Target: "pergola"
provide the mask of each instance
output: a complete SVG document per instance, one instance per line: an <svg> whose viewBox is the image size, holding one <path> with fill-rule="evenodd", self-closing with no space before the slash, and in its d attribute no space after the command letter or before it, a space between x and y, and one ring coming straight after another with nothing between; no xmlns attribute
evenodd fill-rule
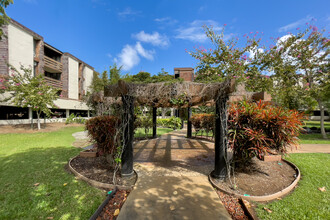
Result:
<svg viewBox="0 0 330 220"><path fill-rule="evenodd" d="M227 173L225 156L227 152L227 106L229 100L235 101L244 98L242 97L257 99L268 99L265 94L246 92L244 87L240 86L235 90L235 80L230 80L220 83L210 83L206 84L202 83L186 82L168 82L141 84L127 83L121 80L116 84L105 86L104 95L104 99L111 97L112 101L120 104L122 109L123 139L123 151L121 161L122 165L121 174L124 176L129 176L133 174L133 146L134 124L134 106L138 105L149 106L153 107L153 138L157 137L156 130L156 113L158 107L165 107L188 108L188 117L187 136L189 139L192 135L192 126L190 121L191 113L191 107L208 104L209 105L215 105L215 140L214 144L215 154L215 160L214 169L211 175L216 178L225 178ZM101 98L99 102L104 101Z"/></svg>

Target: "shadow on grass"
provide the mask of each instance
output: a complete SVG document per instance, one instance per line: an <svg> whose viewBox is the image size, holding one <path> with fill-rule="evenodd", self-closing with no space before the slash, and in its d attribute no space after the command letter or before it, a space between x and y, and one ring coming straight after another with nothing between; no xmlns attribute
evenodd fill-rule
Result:
<svg viewBox="0 0 330 220"><path fill-rule="evenodd" d="M73 175L64 169L69 159L77 154L80 150L71 147L57 146L58 147L40 148L31 148L27 151L14 154L7 156L0 155L0 219L45 219L50 216L56 219L69 219L73 218L84 219L88 219L97 208L104 198L102 191L95 189L83 182L76 180Z"/></svg>

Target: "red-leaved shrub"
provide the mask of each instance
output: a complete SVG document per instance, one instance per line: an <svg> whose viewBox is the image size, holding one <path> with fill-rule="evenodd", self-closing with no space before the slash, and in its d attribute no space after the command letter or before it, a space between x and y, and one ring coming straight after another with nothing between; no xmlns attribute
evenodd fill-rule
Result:
<svg viewBox="0 0 330 220"><path fill-rule="evenodd" d="M244 164L250 161L255 156L260 158L267 152L274 150L280 153L286 153L288 147L294 146L298 144L298 137L302 128L302 119L304 119L304 115L296 111L283 109L260 101L257 103L243 101L231 103L228 114L228 130L229 146L233 151L233 159L236 164Z"/></svg>
<svg viewBox="0 0 330 220"><path fill-rule="evenodd" d="M207 114L203 113L201 114L196 114L192 116L190 120L195 129L196 133L196 134L200 131L204 131L208 134L211 131L214 135L213 129L214 131L214 115L212 114Z"/></svg>
<svg viewBox="0 0 330 220"><path fill-rule="evenodd" d="M85 128L88 132L88 134L92 140L94 140L97 144L97 148L99 153L102 154L110 154L114 156L116 152L117 148L120 144L120 139L121 137L119 128L121 123L120 119L117 118L119 117L111 116L98 116L90 119L86 121L85 126Z"/></svg>
<svg viewBox="0 0 330 220"><path fill-rule="evenodd" d="M256 103L245 101L238 101L240 102L231 103L228 112L228 134L229 148L231 148L233 152L233 161L235 164L244 165L250 162L252 158L256 156L260 158L268 152L275 151L279 153L286 153L289 146L295 146L298 142L298 137L302 128L302 119L304 119L304 115L296 111L283 109L266 103L261 101ZM196 114L190 119L197 133L204 130L207 131L213 131L214 127L214 114Z"/></svg>

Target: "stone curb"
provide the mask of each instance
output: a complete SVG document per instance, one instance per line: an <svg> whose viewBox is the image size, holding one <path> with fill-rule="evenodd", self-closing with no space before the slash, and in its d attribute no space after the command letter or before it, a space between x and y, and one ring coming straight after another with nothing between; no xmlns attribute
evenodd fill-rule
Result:
<svg viewBox="0 0 330 220"><path fill-rule="evenodd" d="M78 155L70 159L69 163L68 161L68 166L70 170L77 178L82 180L97 188L100 188L115 189L117 186L118 190L132 190L137 181L138 177L138 175L136 171L134 169L133 171L137 177L135 183L134 181L134 185L130 186L125 186L112 184L104 183L90 179L84 176L75 170L71 165L71 161L77 157L80 155Z"/></svg>
<svg viewBox="0 0 330 220"><path fill-rule="evenodd" d="M296 171L298 175L297 176L295 180L287 187L280 191L270 195L262 196L245 196L240 194L228 192L225 190L219 187L214 183L209 173L208 178L213 187L225 193L236 197L241 198L252 201L260 201L258 202L265 201L270 201L283 196L287 194L292 190L293 190L299 181L301 177L301 174L299 168L294 164L286 160L282 159L282 160L292 166Z"/></svg>

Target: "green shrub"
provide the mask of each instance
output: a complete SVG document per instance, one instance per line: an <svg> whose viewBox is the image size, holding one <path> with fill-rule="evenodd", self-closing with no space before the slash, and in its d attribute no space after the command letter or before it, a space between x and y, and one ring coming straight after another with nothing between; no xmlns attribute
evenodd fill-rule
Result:
<svg viewBox="0 0 330 220"><path fill-rule="evenodd" d="M152 122L152 118L147 116L137 116L134 123L134 127L137 128L144 128L146 136L147 136L147 135L149 131L151 127L152 129L153 124Z"/></svg>
<svg viewBox="0 0 330 220"><path fill-rule="evenodd" d="M90 119L86 121L85 128L88 132L88 134L92 140L94 140L96 143L98 151L101 155L104 154L109 154L115 157L119 147L120 147L121 135L120 127L121 123L120 119L114 116L98 116Z"/></svg>
<svg viewBox="0 0 330 220"><path fill-rule="evenodd" d="M87 120L79 116L77 117L72 113L66 120L65 124L77 123L80 124L85 124L86 121Z"/></svg>
<svg viewBox="0 0 330 220"><path fill-rule="evenodd" d="M244 101L239 101L241 102L232 103L229 109L228 120L228 130L229 146L233 151L233 158L235 163L243 165L249 163L252 158L256 156L260 158L267 152L275 151L279 153L286 153L288 147L298 144L298 137L302 128L302 120L304 119L304 115L294 110L287 110L262 102L255 103Z"/></svg>
<svg viewBox="0 0 330 220"><path fill-rule="evenodd" d="M182 123L180 118L176 117L171 117L169 118L161 118L157 119L157 125L162 126L160 127L170 128L174 129L174 130L179 128L181 127L181 123Z"/></svg>

